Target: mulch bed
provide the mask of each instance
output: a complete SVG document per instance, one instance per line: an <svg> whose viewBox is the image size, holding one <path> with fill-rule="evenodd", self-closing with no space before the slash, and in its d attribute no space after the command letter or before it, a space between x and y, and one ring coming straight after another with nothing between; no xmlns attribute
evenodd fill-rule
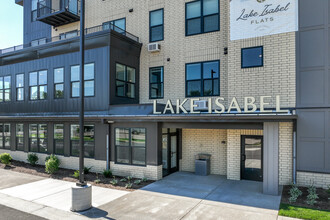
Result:
<svg viewBox="0 0 330 220"><path fill-rule="evenodd" d="M10 166L6 166L0 163L0 169L6 169L17 172L29 174L44 177L73 182L77 182L78 180L72 176L75 170L72 170L60 168L56 173L51 175L45 172L45 167L41 165L32 166L30 164L18 161L12 161ZM94 173L90 172L91 173L85 174L85 180L92 185L101 187L121 190L130 191L134 191L141 188L154 182L154 181L150 180L144 181L146 182L141 181L138 185L133 182L140 179L133 178L130 183L133 183L132 188L126 188L127 181L122 183L120 180L127 177L114 176L110 178L106 178L101 174ZM113 185L109 182L114 179L118 179L118 185ZM101 181L98 183L94 183L98 179Z"/></svg>
<svg viewBox="0 0 330 220"><path fill-rule="evenodd" d="M302 191L303 195L299 196L296 202L291 204L289 201L290 196L289 193L291 186L284 186L282 194L282 198L281 203L289 204L303 207L316 209L321 210L326 210L330 211L330 202L329 197L330 199L330 193L326 190L321 188L317 188L316 193L317 193L319 198L316 201L318 202L313 206L311 206L306 203L308 194L308 188L306 187L297 187Z"/></svg>

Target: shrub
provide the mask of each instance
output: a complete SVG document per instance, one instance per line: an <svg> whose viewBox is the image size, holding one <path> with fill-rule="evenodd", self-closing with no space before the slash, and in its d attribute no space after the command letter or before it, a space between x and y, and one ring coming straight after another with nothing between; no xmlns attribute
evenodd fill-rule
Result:
<svg viewBox="0 0 330 220"><path fill-rule="evenodd" d="M306 203L309 205L314 206L315 203L316 205L317 201L315 200L319 198L316 192L316 189L314 185L310 185L308 188L308 193L310 194L308 194Z"/></svg>
<svg viewBox="0 0 330 220"><path fill-rule="evenodd" d="M50 159L52 159L58 162L59 166L60 165L60 161L59 161L58 157L52 154L50 155L45 158L45 162L46 162Z"/></svg>
<svg viewBox="0 0 330 220"><path fill-rule="evenodd" d="M330 194L330 185L328 185L327 193Z"/></svg>
<svg viewBox="0 0 330 220"><path fill-rule="evenodd" d="M103 176L106 178L109 178L113 175L112 174L111 170L104 170L103 172Z"/></svg>
<svg viewBox="0 0 330 220"><path fill-rule="evenodd" d="M136 180L135 179L134 184L138 185L141 184L142 180Z"/></svg>
<svg viewBox="0 0 330 220"><path fill-rule="evenodd" d="M289 200L290 203L295 203L298 198L298 197L302 195L302 191L300 190L299 189L296 185L292 184L292 186L289 192L290 197Z"/></svg>
<svg viewBox="0 0 330 220"><path fill-rule="evenodd" d="M147 182L149 180L147 178L143 178L142 180L143 182Z"/></svg>
<svg viewBox="0 0 330 220"><path fill-rule="evenodd" d="M127 183L125 186L125 188L129 189L132 188L133 183L132 185L132 183Z"/></svg>
<svg viewBox="0 0 330 220"><path fill-rule="evenodd" d="M126 178L122 178L121 180L120 178L120 182L126 182L128 180Z"/></svg>
<svg viewBox="0 0 330 220"><path fill-rule="evenodd" d="M89 174L91 169L93 168L91 167L84 167L84 174Z"/></svg>
<svg viewBox="0 0 330 220"><path fill-rule="evenodd" d="M38 157L35 153L32 153L28 154L28 156L27 161L33 166L35 166L38 162L39 158Z"/></svg>
<svg viewBox="0 0 330 220"><path fill-rule="evenodd" d="M134 177L128 176L126 178L130 183L131 181L133 178Z"/></svg>
<svg viewBox="0 0 330 220"><path fill-rule="evenodd" d="M94 182L97 184L98 184L102 181L100 179L96 179Z"/></svg>
<svg viewBox="0 0 330 220"><path fill-rule="evenodd" d="M79 170L76 170L72 176L76 178L77 179L79 179L80 174Z"/></svg>
<svg viewBox="0 0 330 220"><path fill-rule="evenodd" d="M5 164L7 166L8 164L9 166L12 159L11 155L8 153L2 153L4 154L0 154L0 159L1 163Z"/></svg>
<svg viewBox="0 0 330 220"><path fill-rule="evenodd" d="M113 180L110 181L110 184L114 185L115 187L118 183L118 181L114 176Z"/></svg>
<svg viewBox="0 0 330 220"><path fill-rule="evenodd" d="M56 156L52 155L51 155L49 159L46 161L45 166L45 171L50 174L52 174L59 170L60 162L58 158Z"/></svg>

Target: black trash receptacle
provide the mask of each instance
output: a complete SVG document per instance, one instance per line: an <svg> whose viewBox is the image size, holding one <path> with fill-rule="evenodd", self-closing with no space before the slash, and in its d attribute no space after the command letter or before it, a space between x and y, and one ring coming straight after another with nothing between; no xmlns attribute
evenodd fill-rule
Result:
<svg viewBox="0 0 330 220"><path fill-rule="evenodd" d="M210 174L210 159L211 155L209 154L197 154L195 160L195 174L197 175L206 176Z"/></svg>

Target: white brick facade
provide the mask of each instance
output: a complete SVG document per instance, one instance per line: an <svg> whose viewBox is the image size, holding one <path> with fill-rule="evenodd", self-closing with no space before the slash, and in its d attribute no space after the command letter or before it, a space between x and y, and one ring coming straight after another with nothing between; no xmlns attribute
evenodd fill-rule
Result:
<svg viewBox="0 0 330 220"><path fill-rule="evenodd" d="M282 122L279 126L279 181L280 185L287 185L291 183L292 183L292 179L293 173L292 174L293 164L293 152L292 154L293 148L293 124L291 123L286 123Z"/></svg>
<svg viewBox="0 0 330 220"><path fill-rule="evenodd" d="M145 166L133 166L127 165L115 164L114 162L110 162L110 168L113 174L113 175L124 176L132 176L136 178L146 178L150 180L158 180L162 178L162 166L154 166L148 165L144 167Z"/></svg>
<svg viewBox="0 0 330 220"><path fill-rule="evenodd" d="M309 186L313 184L314 186L323 188L328 189L330 186L330 174L313 173L309 172L299 172L298 170L297 175L297 184L303 186Z"/></svg>

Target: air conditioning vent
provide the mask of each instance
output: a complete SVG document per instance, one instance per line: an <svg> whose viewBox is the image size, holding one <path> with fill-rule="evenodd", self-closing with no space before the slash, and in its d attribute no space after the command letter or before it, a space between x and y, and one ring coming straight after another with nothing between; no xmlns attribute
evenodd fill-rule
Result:
<svg viewBox="0 0 330 220"><path fill-rule="evenodd" d="M156 52L160 51L160 44L158 43L152 43L148 44L148 51L151 52Z"/></svg>
<svg viewBox="0 0 330 220"><path fill-rule="evenodd" d="M198 106L193 109L197 110L208 110L208 101L206 100L202 100L198 101L195 101L194 104Z"/></svg>

